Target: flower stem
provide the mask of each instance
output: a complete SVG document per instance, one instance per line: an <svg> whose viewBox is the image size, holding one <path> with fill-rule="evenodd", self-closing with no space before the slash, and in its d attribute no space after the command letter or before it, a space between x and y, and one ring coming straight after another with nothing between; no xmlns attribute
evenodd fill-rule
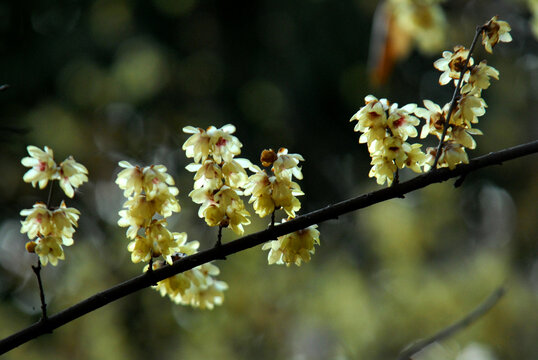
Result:
<svg viewBox="0 0 538 360"><path fill-rule="evenodd" d="M449 126L450 120L458 99L459 95L465 72L468 70L468 65L470 60L479 36L484 30L484 26L477 26L476 30L475 35L471 44L467 58L464 66L460 73L460 76L458 80L457 85L454 91L444 124L443 130L437 149L436 155L432 166L429 170L435 169L439 160L444 142Z"/></svg>

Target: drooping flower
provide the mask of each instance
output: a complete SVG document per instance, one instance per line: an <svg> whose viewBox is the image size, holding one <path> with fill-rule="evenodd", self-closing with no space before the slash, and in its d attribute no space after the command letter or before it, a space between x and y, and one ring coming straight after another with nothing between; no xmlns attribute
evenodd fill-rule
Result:
<svg viewBox="0 0 538 360"><path fill-rule="evenodd" d="M459 164L463 163L468 165L469 161L464 146L453 141L447 141L444 145L440 156L438 160L437 166L438 168L447 167L452 170ZM428 147L426 153L427 157L425 166L424 167L427 172L433 165L437 152L436 148Z"/></svg>
<svg viewBox="0 0 538 360"><path fill-rule="evenodd" d="M466 94L462 94L460 98L457 102L450 120L450 124L458 126L462 126L467 128L472 126L472 124L478 123L478 117L484 115L486 110L485 109L487 106L484 100L480 97Z"/></svg>
<svg viewBox="0 0 538 360"><path fill-rule="evenodd" d="M61 239L54 236L49 235L38 239L35 246L34 251L39 257L41 263L45 266L50 262L54 266L58 265L58 260L64 260L65 258L64 252L62 247L62 243Z"/></svg>
<svg viewBox="0 0 538 360"><path fill-rule="evenodd" d="M280 148L276 155L277 157L273 164L272 170L275 176L280 179L287 179L291 181L292 177L293 176L299 180L303 178L302 174L301 169L298 165L300 161L304 161L304 158L299 154L288 154L288 149L284 148Z"/></svg>
<svg viewBox="0 0 538 360"><path fill-rule="evenodd" d="M285 264L289 267L292 263L300 266L302 262L309 262L311 258L311 255L315 253L314 245L320 245L318 228L316 224L309 227L289 234L281 236L276 240L268 242L263 245L262 250L270 250L268 256L268 264Z"/></svg>
<svg viewBox="0 0 538 360"><path fill-rule="evenodd" d="M21 222L21 233L27 233L29 240L42 237L51 236L60 239L60 243L64 245L69 246L73 244L73 235L75 231L74 227L78 225L78 220L80 212L74 208L68 208L62 200L60 207L53 211L48 209L45 204L39 202L35 204L32 209L25 209L20 212L20 216L26 216L25 220Z"/></svg>
<svg viewBox="0 0 538 360"><path fill-rule="evenodd" d="M418 133L415 127L420 123L420 120L413 115L417 108L416 104L408 104L399 109L397 104L393 104L389 109L389 116L387 119L387 123L393 135L398 137L404 141L409 137L416 137Z"/></svg>
<svg viewBox="0 0 538 360"><path fill-rule="evenodd" d="M358 121L354 128L354 132L361 132L362 134L359 139L359 143L367 143L369 147L371 143L376 140L382 140L386 137L387 117L386 112L389 108L388 101L385 99L378 100L375 96L369 95L365 97L365 104L349 121Z"/></svg>
<svg viewBox="0 0 538 360"><path fill-rule="evenodd" d="M445 122L446 113L445 109L441 109L441 107L428 99L423 101L425 108L420 108L420 107L415 110L415 114L420 117L425 119L426 121L422 129L420 134L420 138L424 138L430 134L437 136L440 140Z"/></svg>
<svg viewBox="0 0 538 360"><path fill-rule="evenodd" d="M490 78L498 80L499 78L499 71L492 67L487 65L487 62L484 60L477 65L472 67L469 77L466 84L462 87L461 92L470 94L480 96L481 90L489 88L490 84Z"/></svg>
<svg viewBox="0 0 538 360"><path fill-rule="evenodd" d="M53 150L45 146L43 151L35 146L31 145L26 148L30 157L24 157L21 161L22 165L32 168L24 174L23 179L26 183L31 183L34 188L38 183L40 190L46 187L49 181L54 180L57 175L57 166L53 157Z"/></svg>
<svg viewBox="0 0 538 360"><path fill-rule="evenodd" d="M467 58L469 54L469 50L462 46L459 45L454 47L454 52L446 51L442 52L442 57L434 62L434 67L440 71L443 71L439 79L439 85L447 85L451 80L458 80L462 71L467 67L473 65L474 61L472 57L469 59L469 63L467 65ZM469 75L467 71L464 76L464 82Z"/></svg>
<svg viewBox="0 0 538 360"><path fill-rule="evenodd" d="M59 168L59 182L60 186L68 197L73 198L74 194L74 190L81 186L83 183L88 181L88 171L85 166L75 161L71 155L69 158L60 163Z"/></svg>
<svg viewBox="0 0 538 360"><path fill-rule="evenodd" d="M494 46L499 42L511 42L512 38L510 34L511 28L509 24L505 21L498 20L498 16L493 16L484 26L484 30L482 33L482 42L487 52L491 53Z"/></svg>

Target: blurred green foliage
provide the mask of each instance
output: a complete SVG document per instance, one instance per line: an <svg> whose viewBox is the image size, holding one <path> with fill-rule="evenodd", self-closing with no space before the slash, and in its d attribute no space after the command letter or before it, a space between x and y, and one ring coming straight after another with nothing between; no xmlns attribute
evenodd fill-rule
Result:
<svg viewBox="0 0 538 360"><path fill-rule="evenodd" d="M71 154L90 169L90 181L68 205L79 208L82 214L74 246L66 249L66 261L43 271L46 295L52 313L139 273L142 267L131 263L123 228L115 226L123 198L114 183L119 159L142 165L163 163L177 180L183 211L169 222L172 229L186 232L206 248L214 242L217 230L207 228L187 195L192 187L192 175L183 169L189 162L179 148L186 137L180 131L183 126L237 125L237 135L244 145L242 156L256 161L263 148L284 146L305 156L302 213L379 187L368 176L369 158L348 120L369 93L404 104L428 98L441 103L449 101L451 89L438 87L432 58L414 52L395 68L389 82L378 89L369 84L366 61L375 2L363 0L250 1L230 2L185 0L130 1L126 0L0 2L0 82L11 86L0 93L0 158L4 174L0 183L0 336L5 337L37 320L40 312L36 280L29 266L36 260L24 251L25 238L19 234L19 212L47 195L23 183L20 161L28 144L53 147L58 161ZM538 168L535 155L471 174L460 189L442 183L321 225L321 244L311 262L297 269L266 265L266 255L257 248L232 256L220 263L222 279L230 285L224 305L210 312L176 306L150 288L116 302L4 355L6 359L391 359L408 343L427 336L465 315L500 284L507 284L509 293L485 318L420 358L464 359L463 354L478 354L473 359L536 359L538 273L536 211L538 195ZM512 25L514 42L498 46L492 56L479 49L474 59L486 58L502 74L485 95L489 108L479 127L484 133L471 157L537 138L538 47L528 25L529 13L522 1L457 1L443 4L450 24L447 46L470 43L475 27L497 13ZM268 223L253 216L248 233L261 229ZM233 239L231 232L225 231L225 242Z"/></svg>

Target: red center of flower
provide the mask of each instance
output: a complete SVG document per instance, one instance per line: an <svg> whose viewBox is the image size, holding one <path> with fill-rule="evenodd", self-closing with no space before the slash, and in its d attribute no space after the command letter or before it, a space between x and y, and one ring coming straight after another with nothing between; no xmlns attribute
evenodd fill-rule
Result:
<svg viewBox="0 0 538 360"><path fill-rule="evenodd" d="M226 145L227 141L225 138L221 137L216 144L216 146L220 146L218 147Z"/></svg>
<svg viewBox="0 0 538 360"><path fill-rule="evenodd" d="M396 127L396 128L401 126L405 121L405 117L403 116L401 116L401 117L393 122L393 126Z"/></svg>
<svg viewBox="0 0 538 360"><path fill-rule="evenodd" d="M46 162L40 161L39 164L39 171L45 171L47 167L47 166Z"/></svg>
<svg viewBox="0 0 538 360"><path fill-rule="evenodd" d="M161 181L159 179L155 177L155 178L152 179L152 183L155 184L157 184Z"/></svg>

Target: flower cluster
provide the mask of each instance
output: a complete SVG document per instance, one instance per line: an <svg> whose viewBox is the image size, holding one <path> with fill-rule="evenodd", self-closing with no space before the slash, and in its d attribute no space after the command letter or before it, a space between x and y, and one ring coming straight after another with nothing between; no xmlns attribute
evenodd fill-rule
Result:
<svg viewBox="0 0 538 360"><path fill-rule="evenodd" d="M74 227L78 226L78 221L80 212L74 208L68 208L63 200L60 207L54 210L49 209L46 204L39 202L35 204L32 209L24 209L19 214L26 217L24 221L21 221L21 233L27 233L28 237L31 241L26 244L27 251L38 254L41 264L45 265L49 262L56 267L58 260L63 260L65 257L62 246L69 246L73 244L73 235L75 231Z"/></svg>
<svg viewBox="0 0 538 360"><path fill-rule="evenodd" d="M52 208L47 204L40 202L35 203L32 209L24 209L19 213L26 218L21 223L21 233L26 233L30 241L25 245L28 252L37 254L41 264L46 265L50 262L54 266L58 265L58 260L66 259L62 246L70 246L74 243L73 236L78 223L80 212L74 208L68 208L63 200L58 208ZM22 165L32 168L23 175L23 181L30 183L34 186L39 185L40 190L45 188L50 181L58 180L61 187L68 197L74 197L74 190L88 180L88 170L81 164L76 162L71 155L58 166L53 157L53 150L45 146L43 151L35 146L28 146L27 150L30 156L21 160Z"/></svg>
<svg viewBox="0 0 538 360"><path fill-rule="evenodd" d="M376 177L378 185L386 182L391 185L397 170L407 167L416 172L421 172L426 160L426 156L421 150L421 144L409 144L406 140L410 137L416 137L418 133L415 127L420 123L419 119L415 115L417 108L416 104L409 104L400 108L396 103L390 104L387 99L378 99L369 94L365 99L365 105L349 121L358 121L353 130L362 133L359 139L359 143L366 143L372 159L371 163L372 167L369 174L370 177Z"/></svg>
<svg viewBox="0 0 538 360"><path fill-rule="evenodd" d="M303 261L306 262L310 261L311 255L315 253L314 244L320 245L319 237L320 233L317 229L317 225L313 225L309 227L295 232L278 237L278 240L272 241L264 244L261 250L269 250L268 259L269 264L285 264L289 266L294 263L299 267Z"/></svg>
<svg viewBox="0 0 538 360"><path fill-rule="evenodd" d="M431 134L444 141L436 166L453 168L459 163L468 163L468 157L465 148L474 149L476 145L473 135L482 135L481 131L473 127L485 113L486 103L482 97L482 90L489 89L491 78L499 80L499 72L484 61L475 64L470 51L462 46L455 46L453 52L444 51L441 58L434 62L434 67L442 72L439 79L441 86L452 82L457 86L462 85L458 97L451 110L451 104L447 103L442 107L429 100L424 100L424 109L411 103L399 109L396 103L391 105L385 98L380 100L369 94L365 99L366 104L350 119L358 121L354 130L362 133L359 142L367 144L372 160L372 167L369 176L376 177L378 184L387 182L390 186L397 170L407 166L416 172L428 171L433 165L437 156L437 148L427 148L426 153L422 152L420 144L408 144L406 138L417 136L416 126L421 122L418 118L423 118L425 122L420 133L420 138L424 138ZM494 17L482 27L483 43L487 51L491 52L492 48L499 42L511 42L510 25ZM451 111L449 123L446 123L449 111ZM446 124L447 126L443 139Z"/></svg>
<svg viewBox="0 0 538 360"><path fill-rule="evenodd" d="M281 148L277 153L271 149L264 150L261 155L261 162L264 167L271 167L272 172L269 176L266 171L255 165L251 166L249 169L255 173L249 177L248 182L245 186L244 195L252 195L248 203L253 203L255 212L261 217L271 214L277 209L283 208L289 217L295 217L295 213L300 209L301 203L296 197L304 194L298 184L291 179L294 177L299 180L303 178L301 169L298 165L300 161L304 161L303 157L299 154L288 154L287 148Z"/></svg>
<svg viewBox="0 0 538 360"><path fill-rule="evenodd" d="M33 187L39 186L40 189L44 189L47 185L49 181L58 180L61 187L68 197L74 198L74 190L78 188L83 183L88 181L88 171L83 165L75 161L72 155L57 165L53 157L53 150L45 146L43 150L35 146L30 145L26 148L30 156L22 158L21 163L25 166L31 168L23 175L23 180L28 183L31 183Z"/></svg>
<svg viewBox="0 0 538 360"><path fill-rule="evenodd" d="M123 205L124 209L119 212L120 218L117 224L122 227L128 227L126 234L128 238L132 240L128 245L128 249L131 253L131 259L135 264L141 261L147 262L154 257L163 256L168 263L172 264L172 255L177 252L192 253L198 246L194 244L186 245L186 233L171 232L167 228L166 218L181 210L180 206L175 196L180 192L174 185L174 180L167 172L166 166L160 165L154 165L146 167L133 166L128 161L120 161L119 166L125 169L117 175L116 184L122 189L127 200ZM160 214L160 220L153 217Z"/></svg>
<svg viewBox="0 0 538 360"><path fill-rule="evenodd" d="M236 128L232 125L226 125L219 129L211 125L207 130L190 126L183 128L184 133L192 134L183 145L187 158L194 158L194 163L189 164L186 169L195 173L194 179L195 181L194 188L189 195L194 202L201 205L198 213L200 217L204 219L209 226L229 227L238 235L244 234L243 226L250 224L249 213L245 208L244 203L240 196L248 178L245 168L251 166L250 160L233 157L240 154L240 149L242 145L236 137L232 135Z"/></svg>
<svg viewBox="0 0 538 360"><path fill-rule="evenodd" d="M220 272L217 266L210 263L206 263L190 270L175 275L162 281L159 281L154 288L160 292L161 296L167 296L177 304L188 305L202 309L212 309L216 305L221 305L224 299L224 292L228 287L225 281L220 281L215 278ZM153 269L157 269L163 265L162 263L153 263Z"/></svg>

